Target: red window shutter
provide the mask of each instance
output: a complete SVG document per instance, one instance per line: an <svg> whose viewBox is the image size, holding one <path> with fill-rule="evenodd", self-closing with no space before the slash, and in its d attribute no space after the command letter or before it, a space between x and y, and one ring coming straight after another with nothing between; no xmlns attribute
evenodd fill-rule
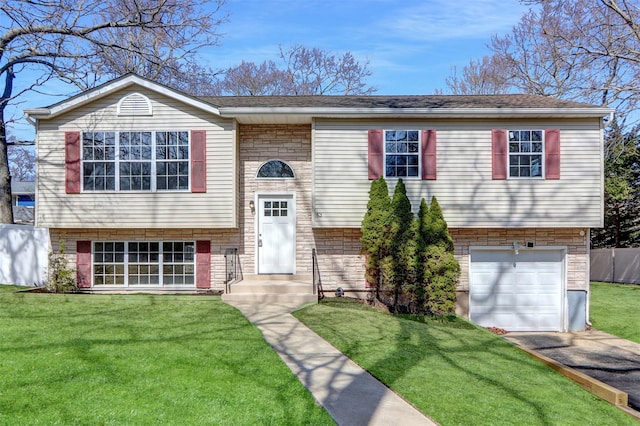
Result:
<svg viewBox="0 0 640 426"><path fill-rule="evenodd" d="M196 287L204 289L211 287L211 241L207 240L196 241Z"/></svg>
<svg viewBox="0 0 640 426"><path fill-rule="evenodd" d="M507 130L503 129L492 129L492 179L499 180L507 179L508 148L507 139Z"/></svg>
<svg viewBox="0 0 640 426"><path fill-rule="evenodd" d="M437 161L436 152L436 130L422 130L422 180L435 180L436 178Z"/></svg>
<svg viewBox="0 0 640 426"><path fill-rule="evenodd" d="M198 193L202 193L206 192L206 130L193 130L191 133L191 192Z"/></svg>
<svg viewBox="0 0 640 426"><path fill-rule="evenodd" d="M371 180L377 179L384 175L384 153L383 130L376 129L374 130L369 130L368 135L368 178Z"/></svg>
<svg viewBox="0 0 640 426"><path fill-rule="evenodd" d="M560 179L560 130L556 129L547 129L545 132L545 175L546 179Z"/></svg>
<svg viewBox="0 0 640 426"><path fill-rule="evenodd" d="M76 264L77 286L80 288L91 288L91 283L92 270L91 267L91 241L76 241Z"/></svg>
<svg viewBox="0 0 640 426"><path fill-rule="evenodd" d="M81 159L80 155L81 151L80 140L80 132L65 132L65 189L66 193L81 193L81 172Z"/></svg>

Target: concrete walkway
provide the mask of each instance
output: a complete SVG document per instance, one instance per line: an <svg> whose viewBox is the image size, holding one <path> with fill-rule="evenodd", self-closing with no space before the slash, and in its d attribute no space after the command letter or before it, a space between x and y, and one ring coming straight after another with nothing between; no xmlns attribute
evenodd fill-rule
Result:
<svg viewBox="0 0 640 426"><path fill-rule="evenodd" d="M598 330L587 331L564 333L542 332L515 332L507 333L504 337L515 344L528 348L627 393L629 406L640 411L640 344L623 339Z"/></svg>
<svg viewBox="0 0 640 426"><path fill-rule="evenodd" d="M265 339L274 349L304 385L309 389L316 399L331 415L338 425L344 426L351 425L408 425L415 426L436 424L353 362L331 345L297 320L290 314L297 306L290 304L258 304L230 301L229 303L237 308L262 331Z"/></svg>

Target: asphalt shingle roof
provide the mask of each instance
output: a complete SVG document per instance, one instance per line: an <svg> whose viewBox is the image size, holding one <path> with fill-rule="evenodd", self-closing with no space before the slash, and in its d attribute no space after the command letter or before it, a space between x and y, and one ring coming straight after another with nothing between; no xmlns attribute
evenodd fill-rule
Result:
<svg viewBox="0 0 640 426"><path fill-rule="evenodd" d="M266 108L390 108L443 108L447 109L466 108L599 108L594 105L542 96L522 94L509 94L505 95L421 95L377 96L235 96L203 96L198 98L206 102L221 108L261 107Z"/></svg>
<svg viewBox="0 0 640 426"><path fill-rule="evenodd" d="M35 194L35 181L22 181L12 180L11 185L11 189L13 194Z"/></svg>

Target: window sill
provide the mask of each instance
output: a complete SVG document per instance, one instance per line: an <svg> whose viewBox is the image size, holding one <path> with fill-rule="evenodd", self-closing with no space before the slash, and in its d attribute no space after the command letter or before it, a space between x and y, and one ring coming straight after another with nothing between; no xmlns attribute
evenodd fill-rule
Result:
<svg viewBox="0 0 640 426"><path fill-rule="evenodd" d="M169 193L192 193L191 189L183 189L179 190L157 190L153 191L147 190L115 190L93 191L82 191L81 194L146 194Z"/></svg>

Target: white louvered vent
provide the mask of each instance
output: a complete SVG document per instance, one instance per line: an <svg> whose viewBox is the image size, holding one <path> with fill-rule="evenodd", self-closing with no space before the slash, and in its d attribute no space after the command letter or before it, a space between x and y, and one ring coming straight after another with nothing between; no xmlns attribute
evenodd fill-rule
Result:
<svg viewBox="0 0 640 426"><path fill-rule="evenodd" d="M150 100L144 95L137 93L132 93L122 98L119 102L117 108L117 114L120 116L147 116L152 115L152 106Z"/></svg>

